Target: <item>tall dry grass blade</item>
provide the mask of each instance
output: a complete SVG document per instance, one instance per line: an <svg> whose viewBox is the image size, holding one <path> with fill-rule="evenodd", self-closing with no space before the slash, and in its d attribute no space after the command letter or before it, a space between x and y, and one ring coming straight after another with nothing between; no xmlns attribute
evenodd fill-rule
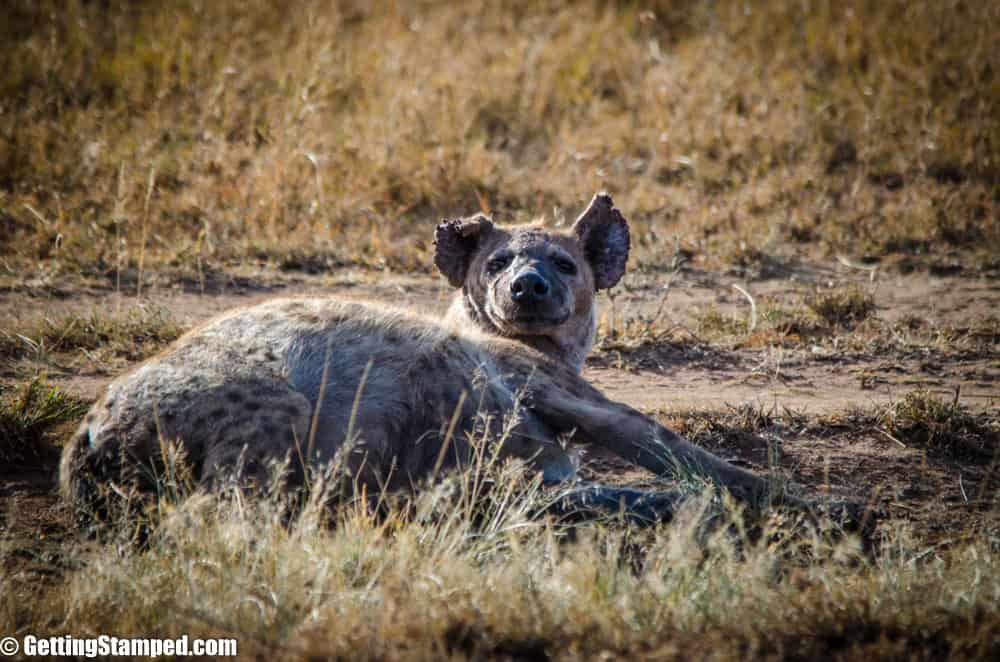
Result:
<svg viewBox="0 0 1000 662"><path fill-rule="evenodd" d="M463 389L448 425L446 433L432 470L430 474L430 481L433 482L442 466L446 456L447 451L451 443L452 438L459 419L463 411L464 405L468 395L467 391Z"/></svg>
<svg viewBox="0 0 1000 662"><path fill-rule="evenodd" d="M123 251L121 231L121 224L127 221L124 214L125 204L125 161L120 161L117 178L117 187L112 221L115 229L115 280L116 314L121 314L121 274L123 255Z"/></svg>
<svg viewBox="0 0 1000 662"><path fill-rule="evenodd" d="M142 223L141 227L140 248L138 263L138 268L137 287L136 294L137 298L141 298L147 240L151 198L155 187L156 170L155 166L151 166L147 183L147 192L145 197Z"/></svg>
<svg viewBox="0 0 1000 662"><path fill-rule="evenodd" d="M370 358L363 371L352 402L352 406L346 433L345 442L349 444L354 443L355 437L354 429L360 406L361 399L371 370L374 362L374 358Z"/></svg>
<svg viewBox="0 0 1000 662"><path fill-rule="evenodd" d="M321 380L317 400L312 413L308 438L306 460L311 463L315 444L315 439L318 427L320 413L325 396L328 382L333 335L329 334L327 340L324 353L323 369L321 376Z"/></svg>
<svg viewBox="0 0 1000 662"><path fill-rule="evenodd" d="M750 319L748 324L747 335L751 335L756 328L757 324L757 307L756 302L747 290L738 285L734 284L731 286L745 297L749 303L751 307Z"/></svg>

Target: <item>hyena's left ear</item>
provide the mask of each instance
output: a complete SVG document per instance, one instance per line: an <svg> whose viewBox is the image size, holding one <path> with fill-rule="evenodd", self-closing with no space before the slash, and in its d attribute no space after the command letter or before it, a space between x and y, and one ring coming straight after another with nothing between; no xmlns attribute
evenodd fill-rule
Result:
<svg viewBox="0 0 1000 662"><path fill-rule="evenodd" d="M468 218L445 220L437 226L435 234L435 264L453 287L460 287L464 285L470 263L483 238L493 230L493 222L482 213Z"/></svg>
<svg viewBox="0 0 1000 662"><path fill-rule="evenodd" d="M630 235L627 221L618 210L614 208L612 198L605 193L597 193L588 207L574 223L573 230L580 243L593 272L596 290L612 288L625 273L630 245Z"/></svg>

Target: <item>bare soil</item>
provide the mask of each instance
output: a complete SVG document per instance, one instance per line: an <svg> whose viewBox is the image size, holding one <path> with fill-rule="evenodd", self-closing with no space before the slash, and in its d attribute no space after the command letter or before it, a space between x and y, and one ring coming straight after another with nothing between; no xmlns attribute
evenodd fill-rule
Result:
<svg viewBox="0 0 1000 662"><path fill-rule="evenodd" d="M916 350L905 352L834 351L806 343L796 347L755 346L754 340L721 345L685 339L683 331L654 347L596 352L584 373L609 396L650 412L677 428L691 412L717 412L749 404L773 415L777 422L754 433L721 436L708 442L714 451L734 462L759 470L776 469L807 492L835 494L870 503L884 514L911 520L933 546L955 543L952 531L974 532L998 526L995 500L1000 481L998 463L942 457L905 444L877 429L831 423L831 415L894 401L917 387L957 399L973 411L995 410L1000 400L1000 357L996 346L975 352ZM253 304L271 297L311 295L362 297L431 312L444 311L451 294L440 278L347 270L323 276L248 271L206 281L178 280L147 290L141 300L102 284L75 284L56 291L43 289L0 292L0 324L9 329L44 316L57 318L70 312L112 314L140 304L162 306L184 327L190 327L225 309ZM55 493L58 450L54 447L36 461L0 466L0 537L7 540L6 566L40 580L59 569L60 541L73 534L70 522ZM1000 284L997 280L913 274L881 277L875 290L876 316L889 320L923 318L942 326L961 327L1000 311ZM711 275L686 272L673 281L664 304L663 274L632 274L612 301L602 300L603 317L655 316L658 310L665 325L691 330L698 311L713 306L727 314L749 315L747 299ZM10 384L40 370L63 389L89 400L128 365L96 365L79 356L48 356L43 360L21 359L0 364L0 380ZM852 274L818 270L754 283L752 296L775 301L801 292L802 282L822 283L824 278L851 279ZM649 483L650 476L602 453L589 454L585 474L596 479L619 483ZM781 450L775 467L774 448Z"/></svg>

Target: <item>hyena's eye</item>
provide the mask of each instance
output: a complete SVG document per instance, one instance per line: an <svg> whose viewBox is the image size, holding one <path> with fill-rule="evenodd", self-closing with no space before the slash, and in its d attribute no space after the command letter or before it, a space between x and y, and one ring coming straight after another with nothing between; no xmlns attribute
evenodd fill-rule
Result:
<svg viewBox="0 0 1000 662"><path fill-rule="evenodd" d="M492 257L487 264L487 268L490 273L496 273L507 267L511 261L511 255L502 254Z"/></svg>
<svg viewBox="0 0 1000 662"><path fill-rule="evenodd" d="M577 268L574 262L566 258L560 257L555 257L553 261L558 270L568 275L572 275L577 272Z"/></svg>

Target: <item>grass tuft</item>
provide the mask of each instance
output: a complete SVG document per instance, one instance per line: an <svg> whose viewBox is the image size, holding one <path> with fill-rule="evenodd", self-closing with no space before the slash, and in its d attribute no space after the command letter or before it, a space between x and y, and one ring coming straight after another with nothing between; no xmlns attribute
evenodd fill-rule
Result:
<svg viewBox="0 0 1000 662"><path fill-rule="evenodd" d="M876 309L873 293L857 286L848 286L827 291L818 291L811 295L806 297L804 303L806 307L830 326L850 328L868 318Z"/></svg>
<svg viewBox="0 0 1000 662"><path fill-rule="evenodd" d="M671 419L675 418L679 421L678 432L695 443L716 442L720 441L738 444L756 436L781 422L781 415L773 408L768 408L761 404L747 402L736 405L728 405L724 411L707 411L695 410L670 415Z"/></svg>
<svg viewBox="0 0 1000 662"><path fill-rule="evenodd" d="M151 305L138 305L123 314L105 314L95 311L88 314L68 314L58 318L46 317L33 323L26 328L0 328L0 356L11 358L80 352L88 353L99 352L102 357L136 361L147 357L178 337L183 331L165 308Z"/></svg>
<svg viewBox="0 0 1000 662"><path fill-rule="evenodd" d="M930 453L947 457L989 459L1000 453L1000 421L985 413L975 414L955 399L951 401L944 400L925 390L917 390L906 394L902 399L886 409L882 416L882 423L890 433L905 443L924 448Z"/></svg>
<svg viewBox="0 0 1000 662"><path fill-rule="evenodd" d="M86 411L89 404L46 384L42 378L36 378L15 389L4 389L0 383L0 460L10 462L39 458L44 452L43 444L65 423L79 419Z"/></svg>

